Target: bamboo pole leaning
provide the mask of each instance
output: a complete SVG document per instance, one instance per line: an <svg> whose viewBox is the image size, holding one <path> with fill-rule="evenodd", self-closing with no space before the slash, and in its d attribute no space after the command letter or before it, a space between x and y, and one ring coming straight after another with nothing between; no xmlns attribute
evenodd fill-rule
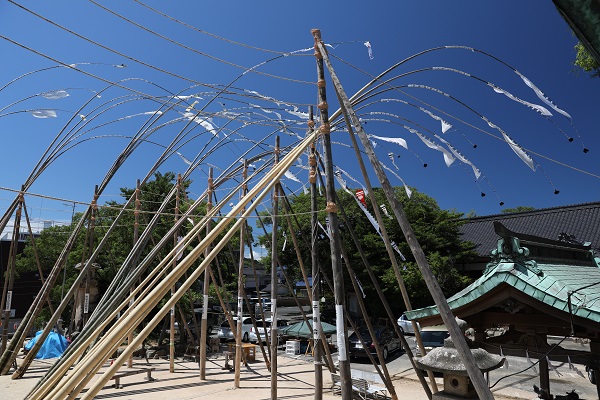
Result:
<svg viewBox="0 0 600 400"><path fill-rule="evenodd" d="M74 382L82 381L88 376L95 374L108 357L111 350L115 343L120 343L137 320L146 316L173 284L203 252L207 245L214 242L219 234L229 225L229 220L234 216L256 196L258 204L266 195L266 190L270 190L314 139L316 132L312 132L285 156L278 167L267 173L263 179L250 191L248 196L231 210L228 214L179 264L175 269L136 306L128 316L121 319L106 333L106 343L100 343L90 350L91 359L75 376ZM94 397L115 373L121 364L145 338L162 319L169 309L199 277L207 265L221 250L257 205L252 205L232 227L211 251L209 255L181 286L175 294L123 352L116 361L92 386L82 398L87 399ZM79 395L80 389L76 390L72 382L68 385L63 385L56 395L49 398L64 399L70 393L71 397ZM172 251L170 257L174 256Z"/></svg>
<svg viewBox="0 0 600 400"><path fill-rule="evenodd" d="M125 302L133 298L132 296L122 303L120 302L118 293L112 295L104 310L95 321L94 330L88 330L85 335L83 331L76 341L71 344L61 359L52 367L46 376L53 377L50 379L50 385L56 382L58 376L65 373L76 360L99 335L113 319L117 316L118 312L126 306ZM152 286L157 282L149 284L150 280L146 279L141 285L137 285L136 283L141 273L160 250L166 241L170 240L172 231L184 220L181 218L177 225L172 228L151 251L141 263L138 267L138 273L129 275L123 279L126 279L121 287L127 290L132 286L134 289L133 296L142 293L139 297L143 297L150 290L146 288L144 292L139 292L144 288L146 283ZM203 219L190 230L190 235L199 233L212 218L216 216L221 206L208 210ZM171 261L168 255L159 264L150 274L149 277L158 273L164 273L163 269ZM196 208L203 197L202 195L187 212L184 216L188 217ZM226 204L234 195L236 191L232 191L229 195L224 198L221 204ZM48 378L45 376L32 391L33 394ZM187 237L183 239L184 246L189 246L193 238ZM127 259L132 259L131 252ZM71 357L71 351L75 354ZM173 249L171 256L175 253ZM95 312L100 311L96 308ZM93 324L90 323L86 328ZM60 372L56 371L60 368Z"/></svg>
<svg viewBox="0 0 600 400"><path fill-rule="evenodd" d="M373 148L359 120L353 111L352 105L346 95L329 59L320 37L316 44L323 56L336 90L342 101L341 105L343 112L349 115L353 124L357 129L357 133L373 167L409 245L429 290L440 312L442 318L450 333L458 352L459 356L464 364L471 380L480 399L491 400L493 396L489 388L476 364L472 354L445 298L429 266L425 256L404 213L402 206L396 198L392 187L375 155Z"/></svg>

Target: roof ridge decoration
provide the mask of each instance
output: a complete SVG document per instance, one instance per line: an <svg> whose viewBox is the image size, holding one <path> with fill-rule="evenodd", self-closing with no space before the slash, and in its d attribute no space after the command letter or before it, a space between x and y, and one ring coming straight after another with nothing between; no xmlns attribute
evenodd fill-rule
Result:
<svg viewBox="0 0 600 400"><path fill-rule="evenodd" d="M530 252L528 247L521 246L520 239L512 232L506 228L498 221L494 221L494 227L496 232L500 237L497 242L497 247L490 252L491 261L487 264L483 275L485 275L494 269L500 262L513 262L523 266L535 274L539 276L543 275L543 271L538 268L535 260L529 259Z"/></svg>

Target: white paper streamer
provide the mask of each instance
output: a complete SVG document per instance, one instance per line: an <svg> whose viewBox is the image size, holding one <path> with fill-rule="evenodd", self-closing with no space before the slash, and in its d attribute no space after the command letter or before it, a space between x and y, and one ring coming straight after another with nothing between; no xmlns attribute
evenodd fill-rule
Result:
<svg viewBox="0 0 600 400"><path fill-rule="evenodd" d="M538 97L542 101L553 109L566 117L572 122L571 116L565 111L559 108L534 84L517 70L514 70L521 78L527 86L529 86L535 93Z"/></svg>
<svg viewBox="0 0 600 400"><path fill-rule="evenodd" d="M313 324L312 322L313 337L314 341L320 340L321 323L320 320L320 304L318 300L313 300L312 303L312 309L313 313L312 318Z"/></svg>
<svg viewBox="0 0 600 400"><path fill-rule="evenodd" d="M68 92L65 90L59 90L42 93L41 96L47 99L52 100L61 99L70 96Z"/></svg>
<svg viewBox="0 0 600 400"><path fill-rule="evenodd" d="M364 42L364 44L367 47L368 51L369 58L372 60L374 59L374 57L372 53L372 47L369 41Z"/></svg>
<svg viewBox="0 0 600 400"><path fill-rule="evenodd" d="M39 109L37 110L31 110L30 112L33 117L42 119L45 118L54 118L58 117L56 111L47 109Z"/></svg>
<svg viewBox="0 0 600 400"><path fill-rule="evenodd" d="M277 313L277 298L271 298L271 318L272 322L271 326L271 330L272 332L275 328L275 332L277 329L277 318L278 320Z"/></svg>
<svg viewBox="0 0 600 400"><path fill-rule="evenodd" d="M525 101L513 95L509 92L496 86L493 84L488 82L488 86L490 86L496 93L503 94L510 99L514 101L522 104L532 109L540 114L545 117L552 117L552 113L549 112L545 107Z"/></svg>
<svg viewBox="0 0 600 400"><path fill-rule="evenodd" d="M524 162L534 171L536 170L536 166L532 158L527 154L523 148L519 145L511 138L500 128L494 124L486 118L482 116L483 119L487 122L489 126L497 130L501 133L505 140L509 145L518 157Z"/></svg>
<svg viewBox="0 0 600 400"><path fill-rule="evenodd" d="M442 133L447 133L448 129L452 128L452 125L440 117L436 115L430 111L424 108L420 107L418 109L427 114L432 118L439 121L441 124L441 129Z"/></svg>
<svg viewBox="0 0 600 400"><path fill-rule="evenodd" d="M209 296L208 294L204 294L203 299L203 303L202 318L203 320L207 320L208 310L209 300Z"/></svg>
<svg viewBox="0 0 600 400"><path fill-rule="evenodd" d="M347 361L347 353L344 326L344 319L343 306L337 303L335 307L336 311L336 336L338 348L338 361Z"/></svg>
<svg viewBox="0 0 600 400"><path fill-rule="evenodd" d="M291 180L296 182L301 183L301 180L296 177L292 172L288 170L284 174L285 177Z"/></svg>
<svg viewBox="0 0 600 400"><path fill-rule="evenodd" d="M372 135L368 135L369 138L372 138L380 140L397 144L401 146L406 149L408 149L407 143L405 139L399 138L383 137Z"/></svg>
<svg viewBox="0 0 600 400"><path fill-rule="evenodd" d="M504 363L502 367L501 368L507 369L509 368L509 364L508 359L504 356L501 345L500 347L500 356L503 357L504 357Z"/></svg>
<svg viewBox="0 0 600 400"><path fill-rule="evenodd" d="M416 130L412 128L408 130L416 134L426 146L432 149L442 152L446 166L450 167L455 160L454 156L446 149L440 145L432 141Z"/></svg>
<svg viewBox="0 0 600 400"><path fill-rule="evenodd" d="M552 365L552 364L548 356L546 356L546 360L551 370L552 369L559 377L563 375Z"/></svg>
<svg viewBox="0 0 600 400"><path fill-rule="evenodd" d="M527 349L526 352L526 358L529 363L534 364L536 364L530 359ZM537 374L537 368L533 364L532 370Z"/></svg>

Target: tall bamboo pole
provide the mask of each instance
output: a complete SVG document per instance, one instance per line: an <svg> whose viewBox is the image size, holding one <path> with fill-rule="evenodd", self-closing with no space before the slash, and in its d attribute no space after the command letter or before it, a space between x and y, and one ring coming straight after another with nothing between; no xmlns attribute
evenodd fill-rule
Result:
<svg viewBox="0 0 600 400"><path fill-rule="evenodd" d="M242 331L243 309L244 269L244 236L245 224L242 224L240 228L239 260L238 273L238 286L237 309L237 323L235 341L236 339L235 366L235 372L234 387L239 389L240 385L241 359L242 359ZM247 160L243 160L243 171L242 176L244 183L242 186L241 199L243 199L247 194L247 185L245 181L247 180ZM246 210L243 206L240 212L242 213Z"/></svg>
<svg viewBox="0 0 600 400"><path fill-rule="evenodd" d="M134 216L133 239L133 247L139 239L139 215L141 206L140 193L140 182L139 178L136 182L136 187L134 195L135 196L134 211ZM130 369L133 365L133 356L128 358L127 365ZM130 291L131 298L130 303L130 309L133 304L134 300L133 291L134 293L133 287ZM128 344L133 341L133 331L128 337ZM138 263L134 263L134 265Z"/></svg>
<svg viewBox="0 0 600 400"><path fill-rule="evenodd" d="M173 306L170 311L169 353L169 369L170 373L174 373L175 351L175 306ZM178 173L176 184L175 208L174 213L174 221L176 225L179 217L179 207L181 184L181 177ZM176 230L173 234L173 246L176 250L178 247L178 233ZM175 269L177 261L177 253L173 260L173 269ZM175 286L171 286L171 296L175 295Z"/></svg>
<svg viewBox="0 0 600 400"><path fill-rule="evenodd" d="M391 262L394 273L397 280L404 303L407 310L412 310L412 305L401 274L388 234L382 219L380 210L367 172L348 115L345 112L343 115L348 131L365 183L377 222L378 222L385 247ZM417 368L413 361L412 351L408 350L407 354L425 391L430 399L432 394L438 392L437 384L434 375L432 371L427 371L428 376L431 386L431 390L427 385L422 376L421 370ZM413 330L417 344L422 354L427 354L422 341L420 332L415 321L412 321ZM397 323L393 326L399 337L403 336L399 331ZM405 348L409 347L402 344ZM340 97L340 103L343 103Z"/></svg>
<svg viewBox="0 0 600 400"><path fill-rule="evenodd" d="M411 226L403 210L402 206L395 196L394 190L380 164L359 119L355 115L353 108L334 71L319 35L315 45L320 51L326 63L337 93L343 101L341 105L343 112L349 115L353 124L357 129L357 133L366 152L404 234L431 294L434 300L442 318L450 333L461 360L464 364L471 380L480 399L491 400L493 396L480 371L466 342L463 334L459 327L443 294L433 274L430 269L426 258L415 236Z"/></svg>
<svg viewBox="0 0 600 400"><path fill-rule="evenodd" d="M345 296L343 274L341 267L341 261L340 236L338 224L337 207L335 200L335 187L333 169L328 106L326 96L326 86L324 74L323 60L324 56L323 51L318 45L321 39L320 30L313 28L312 32L315 42L315 54L317 65L319 96L319 102L318 107L321 114L321 125L319 129L323 139L325 164L326 184L326 193L327 203L326 208L329 224L331 257L334 285L334 291L336 314L336 333L338 348L338 357L341 382L341 393L343 399L350 399L352 394L350 364L347 353L346 301Z"/></svg>
<svg viewBox="0 0 600 400"><path fill-rule="evenodd" d="M7 272L4 278L5 279L3 289L0 310L2 310L2 339L1 352L5 351L8 338L8 328L11 311L11 305L15 273L15 269L16 257L19 239L22 210L24 201L23 192L20 192L18 198L18 204L15 215L15 219L11 244L9 252L9 256L7 268Z"/></svg>
<svg viewBox="0 0 600 400"><path fill-rule="evenodd" d="M312 294L313 343L314 355L315 392L313 400L322 400L323 392L323 384L322 355L324 343L320 340L321 327L320 314L320 298L321 294L319 289L320 277L318 254L318 194L316 186L317 168L315 149L314 143L310 147L309 166L309 176L311 203L311 246L312 286L311 290ZM312 105L309 110L309 128L315 127L314 126Z"/></svg>
<svg viewBox="0 0 600 400"><path fill-rule="evenodd" d="M207 348L206 344L207 340L208 312L209 301L210 269L211 267L209 263L204 274L203 291L203 302L200 341L200 380L206 380L206 360ZM208 184L208 191L206 209L208 213L213 208L212 200L214 187L213 184L213 168L209 167ZM210 219L206 226L206 236L210 231L212 227ZM210 247L208 245L204 255L207 258Z"/></svg>
<svg viewBox="0 0 600 400"><path fill-rule="evenodd" d="M271 400L277 400L277 348L278 342L277 311L278 285L277 273L278 259L278 240L277 235L278 231L279 183L276 183L273 189L272 206L272 224L271 247L271 321L270 342L271 364ZM276 168L279 161L280 143L280 137L276 135L276 140L274 152L274 168Z"/></svg>

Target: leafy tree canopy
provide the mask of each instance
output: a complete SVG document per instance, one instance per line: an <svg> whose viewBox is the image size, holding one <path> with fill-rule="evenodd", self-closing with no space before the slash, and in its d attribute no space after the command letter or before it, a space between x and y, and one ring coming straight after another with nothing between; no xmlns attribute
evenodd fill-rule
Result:
<svg viewBox="0 0 600 400"><path fill-rule="evenodd" d="M413 189L412 196L408 198L403 188L396 188L396 195L402 204L418 240L428 258L432 269L445 295L450 296L467 285L471 280L459 274L454 266L473 257L472 245L461 242L458 229L462 222L463 213L441 209L434 199ZM367 303L374 315L381 316L382 308L363 262L349 232L350 225L354 229L367 260L383 288L387 300L398 315L404 308L398 285L384 243L352 196L340 189L337 193L339 200L339 225L343 243L349 258L348 262L352 267L362 285L366 297ZM433 301L428 291L401 230L381 189L375 188L374 193L379 205L385 206L390 217L382 214L384 224L388 234L406 258L405 263L396 255L399 261L402 275L410 296L413 308L431 305ZM293 228L299 242L301 258L310 276L310 248L311 230L310 195L301 194L290 200L292 210L288 211L281 205L280 214L293 214ZM280 263L286 267L290 279L301 280L300 265L292 242L291 234L286 217L279 217L278 244ZM316 238L321 266L331 274L331 266L329 240L322 229L318 228ZM318 199L318 217L321 224L326 227L325 198L321 195ZM270 249L271 235L259 236L259 243ZM350 281L346 279L345 289L352 288ZM271 218L262 218L269 225ZM329 293L329 288L323 284L324 291ZM366 206L372 214L371 203ZM271 262L269 253L266 264ZM342 218L345 212L347 219ZM346 269L343 275L348 276ZM283 242L287 244L283 250Z"/></svg>
<svg viewBox="0 0 600 400"><path fill-rule="evenodd" d="M501 210L501 213L512 213L530 211L534 211L535 209L534 207L526 206L517 206L519 207L511 208L506 208Z"/></svg>
<svg viewBox="0 0 600 400"><path fill-rule="evenodd" d="M592 77L600 77L600 66L596 60L590 55L581 42L580 42L575 46L576 54L576 58L574 64L582 69L586 72L590 73Z"/></svg>

